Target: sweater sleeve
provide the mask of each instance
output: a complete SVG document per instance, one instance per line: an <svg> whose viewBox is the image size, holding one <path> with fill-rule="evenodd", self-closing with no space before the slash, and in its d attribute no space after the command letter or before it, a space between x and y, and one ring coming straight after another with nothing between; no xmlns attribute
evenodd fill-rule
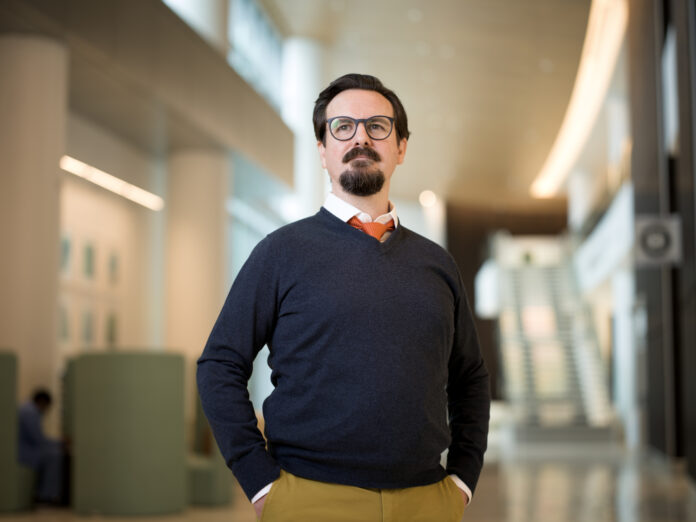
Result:
<svg viewBox="0 0 696 522"><path fill-rule="evenodd" d="M257 421L247 388L252 371L254 359L262 347L270 341L277 316L277 280L267 237L254 250L237 276L209 337L197 366L197 382L202 405L222 454L249 499L267 484L274 481L280 475L280 467L267 451L264 439L257 427Z"/></svg>
<svg viewBox="0 0 696 522"><path fill-rule="evenodd" d="M483 464L483 456L487 446L490 404L489 376L483 361L472 315L460 277L459 278L460 296L455 308L456 317L454 340L449 363L449 376L447 390L450 428L452 441L448 451L447 472L458 476L474 492Z"/></svg>

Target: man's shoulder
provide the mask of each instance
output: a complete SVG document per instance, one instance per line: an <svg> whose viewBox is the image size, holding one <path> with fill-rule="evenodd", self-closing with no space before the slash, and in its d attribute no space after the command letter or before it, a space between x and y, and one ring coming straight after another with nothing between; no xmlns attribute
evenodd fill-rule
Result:
<svg viewBox="0 0 696 522"><path fill-rule="evenodd" d="M453 258L449 252L442 246L436 242L406 227L403 227L403 241L408 244L410 248L417 249L423 254L433 259L452 266L457 266Z"/></svg>
<svg viewBox="0 0 696 522"><path fill-rule="evenodd" d="M21 404L18 409L19 416L25 418L29 417L38 416L39 414L37 409L33 402L28 401Z"/></svg>
<svg viewBox="0 0 696 522"><path fill-rule="evenodd" d="M304 218L284 225L271 232L260 243L264 243L270 247L278 245L295 244L298 240L311 234L320 226L318 214Z"/></svg>
<svg viewBox="0 0 696 522"><path fill-rule="evenodd" d="M281 253L284 258L296 251L301 251L307 240L317 233L321 226L320 221L319 214L316 214L284 225L266 235L256 246L250 257L265 256L269 255L276 256Z"/></svg>

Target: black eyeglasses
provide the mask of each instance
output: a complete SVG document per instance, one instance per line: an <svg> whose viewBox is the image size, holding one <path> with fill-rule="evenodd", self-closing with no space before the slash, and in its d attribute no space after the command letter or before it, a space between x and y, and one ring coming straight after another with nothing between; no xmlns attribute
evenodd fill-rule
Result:
<svg viewBox="0 0 696 522"><path fill-rule="evenodd" d="M346 116L340 116L329 118L327 122L331 135L336 139L340 141L346 141L352 139L357 131L358 125L362 122L369 137L375 140L383 140L389 137L393 129L394 118L381 115L377 115L369 118L361 119L357 119Z"/></svg>

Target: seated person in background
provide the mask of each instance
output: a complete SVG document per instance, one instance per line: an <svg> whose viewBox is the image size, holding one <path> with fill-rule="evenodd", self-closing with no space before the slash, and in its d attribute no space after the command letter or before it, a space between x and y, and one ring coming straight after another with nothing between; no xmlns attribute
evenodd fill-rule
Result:
<svg viewBox="0 0 696 522"><path fill-rule="evenodd" d="M64 451L62 442L45 436L42 426L42 417L50 408L52 401L50 393L44 389L37 389L33 395L33 399L24 403L19 409L19 419L18 450L20 463L35 470L37 475L36 490L36 501L55 504L62 503L64 499L63 477Z"/></svg>

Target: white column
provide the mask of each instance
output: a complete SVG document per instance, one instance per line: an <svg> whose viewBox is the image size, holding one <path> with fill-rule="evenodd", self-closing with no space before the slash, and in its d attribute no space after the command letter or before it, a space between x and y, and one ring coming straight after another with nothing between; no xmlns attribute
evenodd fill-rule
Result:
<svg viewBox="0 0 696 522"><path fill-rule="evenodd" d="M226 250L226 228L228 220L225 205L230 183L231 165L226 153L215 151L186 151L175 153L170 157L167 214L166 263L167 268L166 285L166 346L194 357L199 356L226 294L225 282Z"/></svg>
<svg viewBox="0 0 696 522"><path fill-rule="evenodd" d="M200 355L226 296L226 265L227 261L226 228L229 221L225 205L230 190L232 166L226 152L208 150L191 150L174 153L169 160L168 198L166 210L167 229L165 262L166 266L165 289L166 308L165 321L165 340L167 348L186 355L186 395L187 411L190 416L193 411L195 361Z"/></svg>
<svg viewBox="0 0 696 522"><path fill-rule="evenodd" d="M0 35L0 165L0 303L0 347L18 353L18 395L24 400L35 387L42 386L58 392L57 315L59 255L59 190L60 178L59 161L65 146L68 76L68 54L66 48L57 41L36 35Z"/></svg>
<svg viewBox="0 0 696 522"><path fill-rule="evenodd" d="M315 213L324 201L327 184L327 177L323 172L319 159L312 121L314 103L320 91L325 87L322 82L322 50L320 44L310 39L294 37L285 40L283 48L283 85L282 116L287 125L295 133L294 162L294 170L295 192L298 199L298 217Z"/></svg>
<svg viewBox="0 0 696 522"><path fill-rule="evenodd" d="M615 406L623 425L626 447L632 450L637 449L642 441L638 380L639 352L636 341L634 320L635 296L633 269L625 264L614 272L611 281L612 287L614 324L613 345L614 387Z"/></svg>

